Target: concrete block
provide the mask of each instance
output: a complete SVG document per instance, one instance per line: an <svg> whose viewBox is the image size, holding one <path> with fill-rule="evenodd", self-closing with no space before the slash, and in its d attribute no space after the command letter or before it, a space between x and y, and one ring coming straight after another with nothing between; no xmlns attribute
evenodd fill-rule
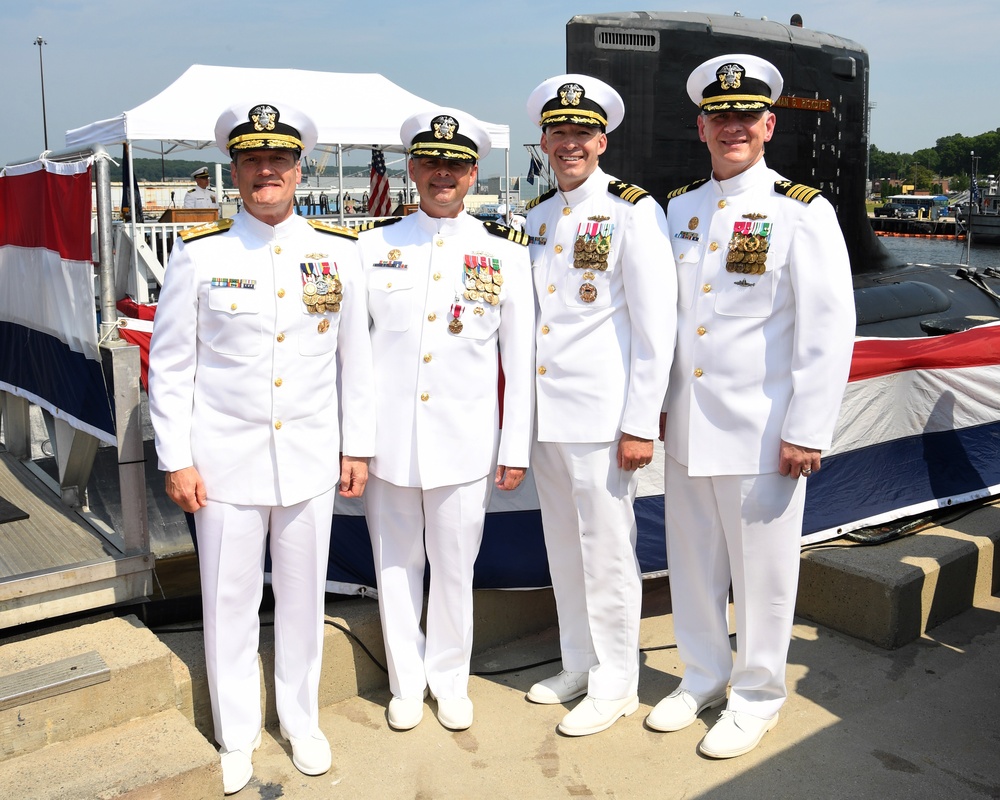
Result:
<svg viewBox="0 0 1000 800"><path fill-rule="evenodd" d="M175 708L175 692L170 651L133 617L109 619L30 637L8 641L0 646L0 674L18 673L71 656L96 651L110 670L110 680L80 689L19 704L0 712L0 760L116 725L133 718Z"/></svg>
<svg viewBox="0 0 1000 800"><path fill-rule="evenodd" d="M796 614L887 649L900 647L994 593L997 585L997 541L1000 537L1000 509L988 504L952 521L882 545L864 546L824 547L805 551L802 556Z"/></svg>
<svg viewBox="0 0 1000 800"><path fill-rule="evenodd" d="M223 795L220 760L216 751L177 710L169 710L60 742L0 762L0 786L8 787L6 796L47 800L65 800L69 798L113 798L132 800L202 800Z"/></svg>

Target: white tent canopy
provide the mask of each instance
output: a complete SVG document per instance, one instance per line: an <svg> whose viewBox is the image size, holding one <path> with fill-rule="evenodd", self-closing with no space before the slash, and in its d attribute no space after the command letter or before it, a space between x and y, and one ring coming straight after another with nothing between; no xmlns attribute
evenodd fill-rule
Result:
<svg viewBox="0 0 1000 800"><path fill-rule="evenodd" d="M334 73L288 69L265 69L193 65L164 90L144 103L117 116L66 132L66 148L96 143L104 145L156 140L170 145L164 152L214 147L214 126L223 110L236 102L290 104L308 113L318 124L320 150L325 145L336 146L340 151L374 146L402 151L399 128L407 116L435 105L401 88L378 73ZM510 151L509 126L484 122L493 149Z"/></svg>

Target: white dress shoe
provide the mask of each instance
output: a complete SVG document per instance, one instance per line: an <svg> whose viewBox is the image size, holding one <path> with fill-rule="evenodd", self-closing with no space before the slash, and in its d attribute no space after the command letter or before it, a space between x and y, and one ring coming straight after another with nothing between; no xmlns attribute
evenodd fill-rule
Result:
<svg viewBox="0 0 1000 800"><path fill-rule="evenodd" d="M393 729L403 731L412 729L421 722L424 711L423 697L415 697L403 698L393 696L389 703L387 711L387 719L389 724Z"/></svg>
<svg viewBox="0 0 1000 800"><path fill-rule="evenodd" d="M317 728L309 737L292 737L288 735L283 727L278 727L282 737L290 742L292 747L292 762L297 769L304 774L312 776L323 774L329 770L332 764L331 750L328 741L323 733Z"/></svg>
<svg viewBox="0 0 1000 800"><path fill-rule="evenodd" d="M468 729L473 724L473 705L471 700L465 696L458 698L437 698L437 718L443 727L456 731Z"/></svg>
<svg viewBox="0 0 1000 800"><path fill-rule="evenodd" d="M726 702L726 695L724 691L721 695L713 697L707 697L679 688L658 703L646 718L646 724L651 728L658 731L669 732L678 731L692 724L704 710L721 706Z"/></svg>
<svg viewBox="0 0 1000 800"><path fill-rule="evenodd" d="M234 794L244 788L253 776L252 753L261 745L261 735L259 731L256 738L248 747L232 750L220 750L220 754L223 777L224 791L226 795Z"/></svg>
<svg viewBox="0 0 1000 800"><path fill-rule="evenodd" d="M719 759L740 756L753 750L761 740L764 734L777 725L778 715L765 719L744 712L724 710L715 726L708 732L699 745L699 751L704 755Z"/></svg>
<svg viewBox="0 0 1000 800"><path fill-rule="evenodd" d="M600 700L587 695L574 709L565 716L558 726L560 732L569 736L581 736L600 732L608 728L621 717L630 715L638 709L638 699L636 695L618 700Z"/></svg>
<svg viewBox="0 0 1000 800"><path fill-rule="evenodd" d="M563 670L557 675L534 684L526 695L527 699L538 704L560 704L574 699L587 693L589 681L589 672L572 672Z"/></svg>

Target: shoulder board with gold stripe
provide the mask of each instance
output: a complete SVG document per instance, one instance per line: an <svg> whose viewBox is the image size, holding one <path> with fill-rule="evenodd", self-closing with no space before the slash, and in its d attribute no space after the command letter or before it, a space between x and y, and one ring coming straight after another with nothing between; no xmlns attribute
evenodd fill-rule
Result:
<svg viewBox="0 0 1000 800"><path fill-rule="evenodd" d="M527 246L529 242L529 236L515 229L496 222L488 221L484 221L483 225L487 232L491 234L508 240L520 245Z"/></svg>
<svg viewBox="0 0 1000 800"><path fill-rule="evenodd" d="M227 231L233 224L232 218L225 218L184 230L179 233L181 239L186 242Z"/></svg>
<svg viewBox="0 0 1000 800"><path fill-rule="evenodd" d="M526 205L526 210L530 210L532 208L554 196L557 190L555 189L550 189L550 190L531 200Z"/></svg>
<svg viewBox="0 0 1000 800"><path fill-rule="evenodd" d="M708 183L709 179L703 178L671 191L665 196L668 201L673 198L681 195Z"/></svg>
<svg viewBox="0 0 1000 800"><path fill-rule="evenodd" d="M610 181L608 188L608 192L634 204L644 197L649 196L649 192L637 186L627 183L619 181Z"/></svg>
<svg viewBox="0 0 1000 800"><path fill-rule="evenodd" d="M820 195L820 190L806 186L802 184L793 184L788 181L775 181L774 186L775 192L807 204L812 202L816 197Z"/></svg>
<svg viewBox="0 0 1000 800"><path fill-rule="evenodd" d="M309 225L314 229L320 232L328 234L335 235L350 239L357 240L357 232L349 228L335 225L319 220L309 220Z"/></svg>
<svg viewBox="0 0 1000 800"><path fill-rule="evenodd" d="M372 220L362 223L354 229L359 233L394 224L401 221L402 217L388 217L382 219Z"/></svg>

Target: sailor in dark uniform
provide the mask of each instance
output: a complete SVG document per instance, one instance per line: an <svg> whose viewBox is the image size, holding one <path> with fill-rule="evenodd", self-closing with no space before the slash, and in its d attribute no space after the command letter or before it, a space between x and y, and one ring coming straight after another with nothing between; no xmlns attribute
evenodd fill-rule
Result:
<svg viewBox="0 0 1000 800"><path fill-rule="evenodd" d="M536 326L536 385L537 435L532 461L558 614L563 672L533 685L526 697L536 703L557 704L587 695L561 722L558 729L569 736L600 732L638 708L638 648L641 596L640 571L635 551L636 525L633 507L640 469L650 462L670 366L675 333L676 286L663 210L645 190L607 175L598 164L609 137L625 116L621 96L604 82L585 75L560 75L543 82L528 98L529 117L542 129L541 142L559 185L528 205L527 221L538 315Z"/></svg>
<svg viewBox="0 0 1000 800"><path fill-rule="evenodd" d="M305 114L287 106L262 103L237 105L222 114L216 126L217 145L232 158L231 170L244 207L235 217L189 230L172 253L157 311L150 356L150 409L160 467L166 472L167 495L196 518L204 617L204 634L209 687L226 794L238 791L252 778L252 754L261 741L261 700L257 650L265 552L268 535L275 608L275 703L283 737L290 739L295 767L309 776L326 772L331 766L330 748L319 726L318 690L323 646L323 605L334 495L360 496L367 479L367 460L374 448L374 379L356 234L293 214L294 191L301 178L300 157L316 144L316 126Z"/></svg>
<svg viewBox="0 0 1000 800"><path fill-rule="evenodd" d="M855 324L851 273L846 248L833 207L813 188L795 184L766 166L763 149L774 133L776 119L770 108L781 94L783 81L775 66L753 55L735 54L710 59L690 74L687 93L700 109L697 128L711 155L712 175L668 195L667 215L678 279L678 338L665 416L665 496L668 561L676 639L685 671L679 688L655 707L646 720L653 730L674 731L692 724L701 711L726 704L726 709L699 746L706 756L728 758L751 751L774 725L786 696L785 667L795 605L806 479L821 468L821 450L830 446L849 369ZM729 641L728 594L731 582L736 615L737 651L734 665Z"/></svg>

